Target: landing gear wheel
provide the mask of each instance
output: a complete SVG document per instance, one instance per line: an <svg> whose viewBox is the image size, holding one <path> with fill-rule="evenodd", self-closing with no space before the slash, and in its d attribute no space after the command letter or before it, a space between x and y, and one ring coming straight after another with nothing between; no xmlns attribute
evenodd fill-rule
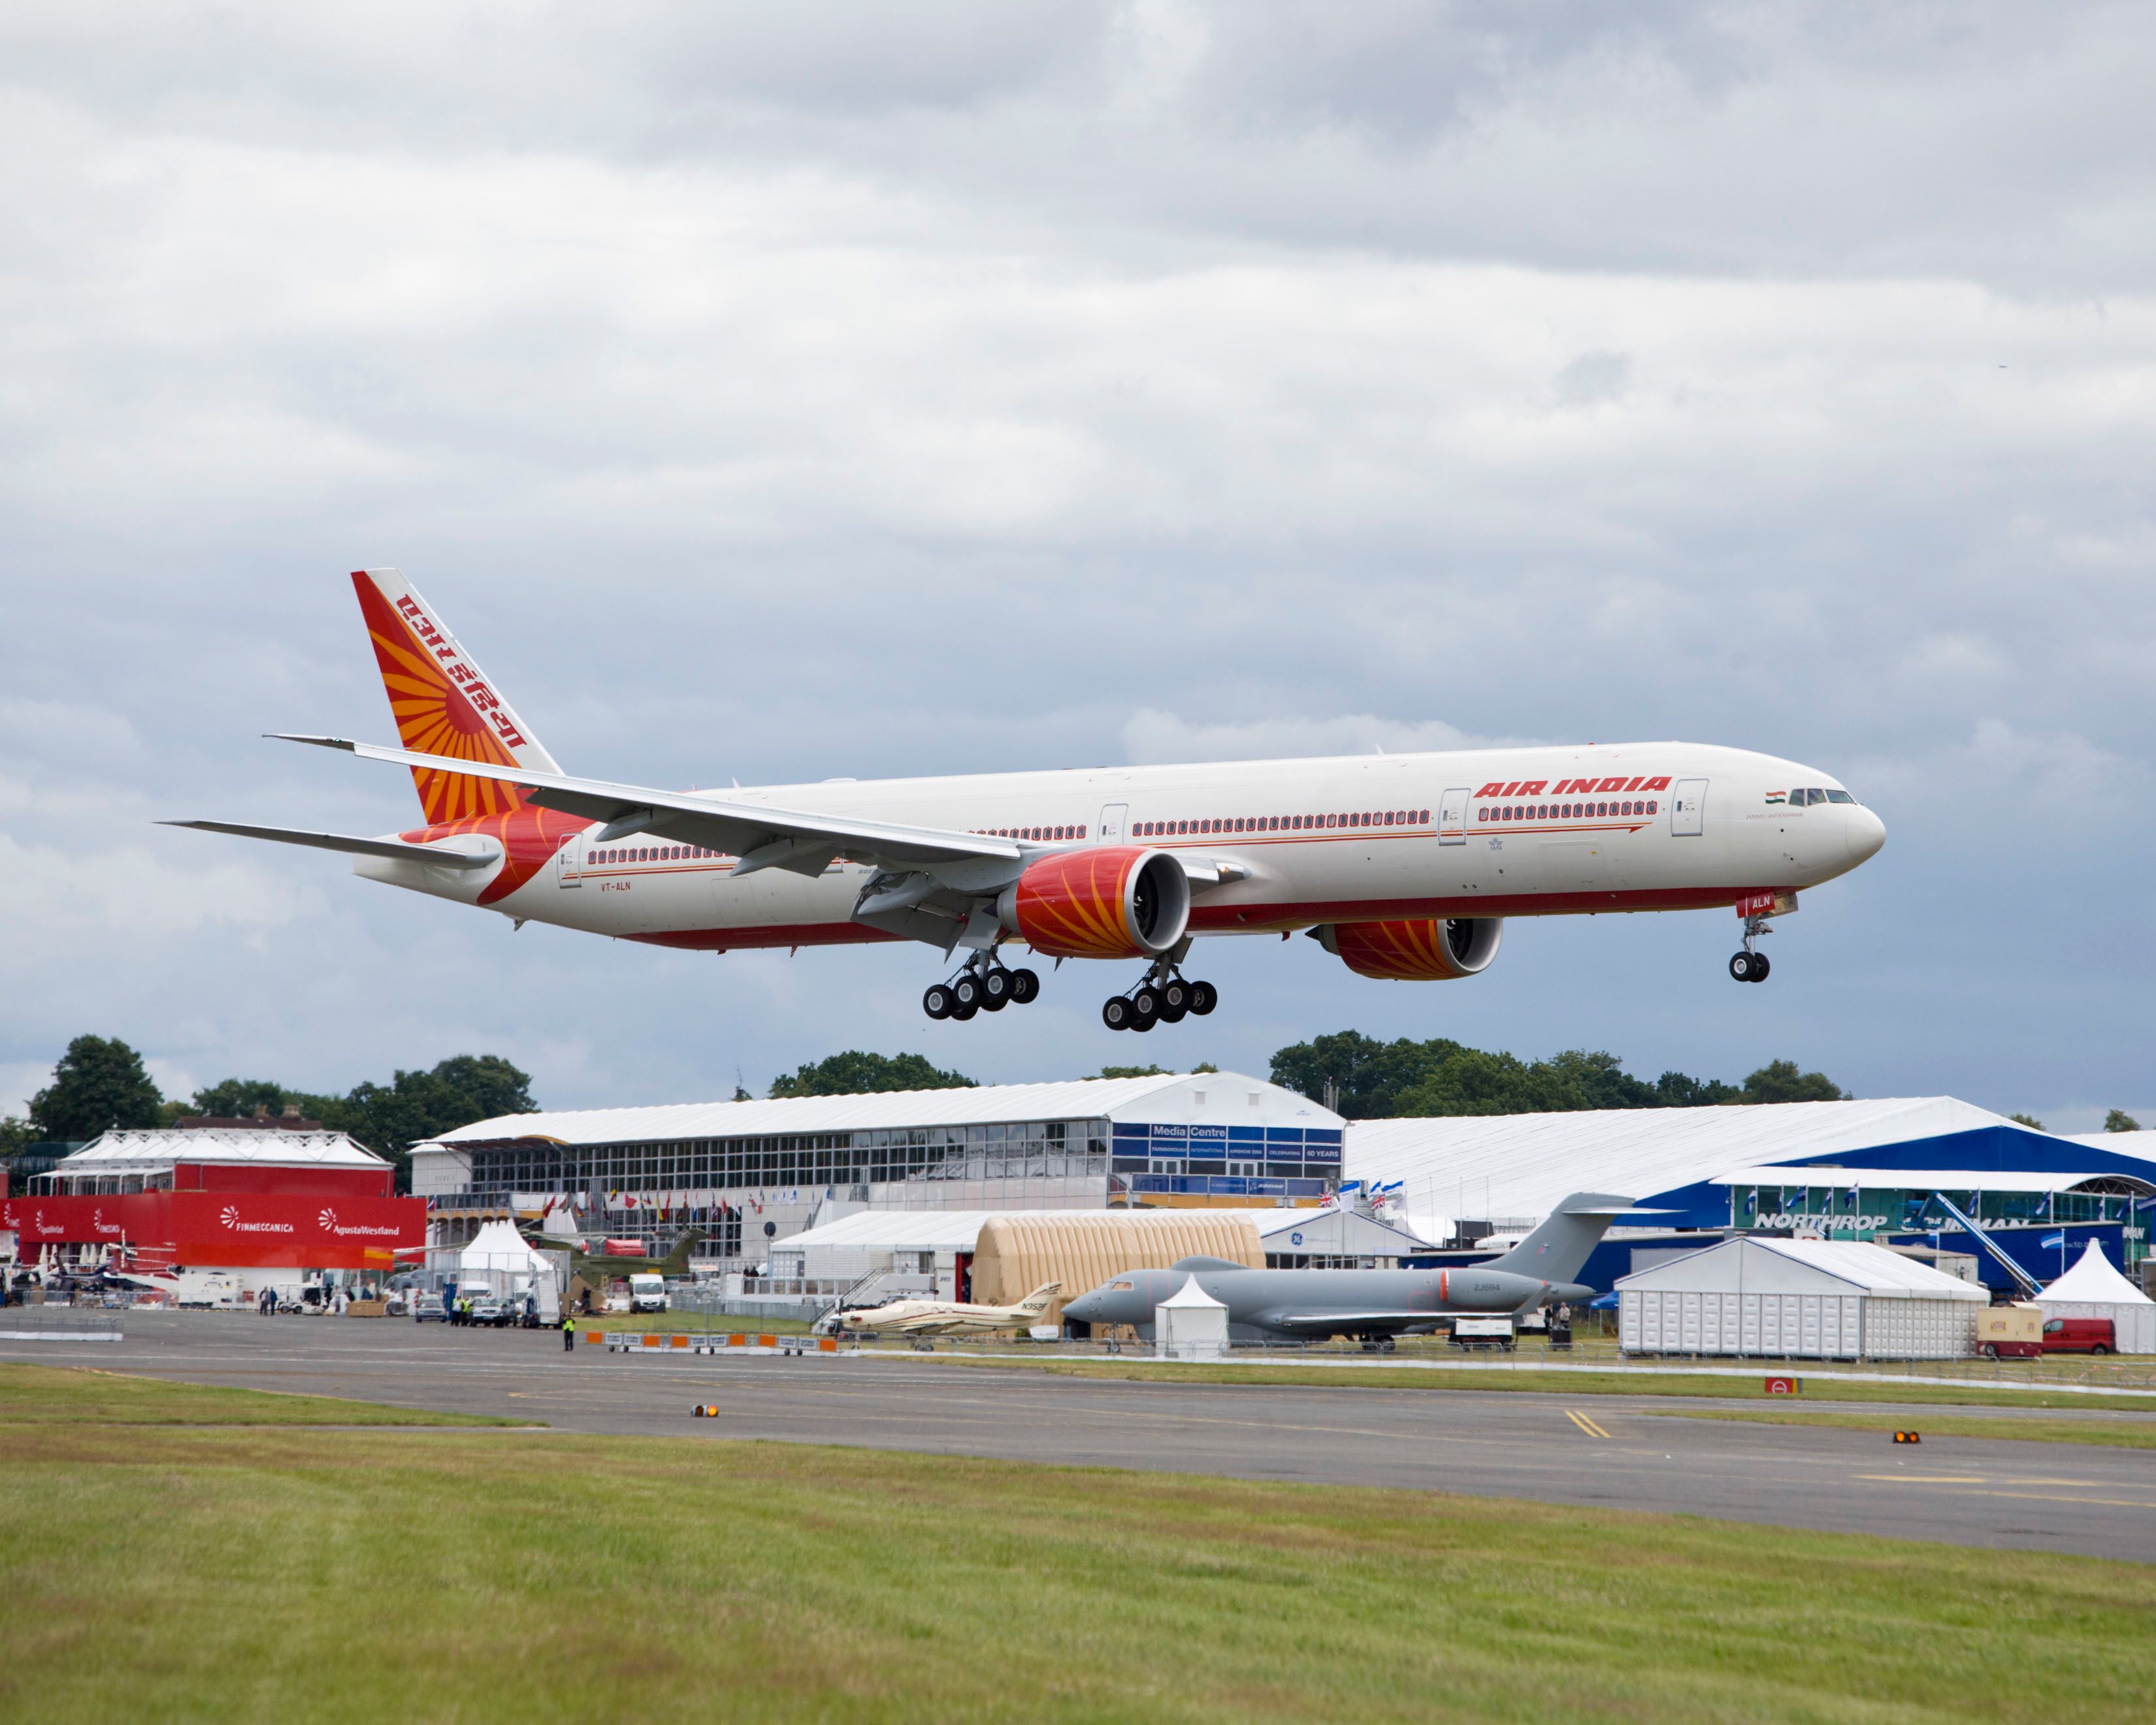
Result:
<svg viewBox="0 0 2156 1725"><path fill-rule="evenodd" d="M952 1019L962 1022L969 1020L977 1015L980 1009L978 1004L959 1004L953 1006L951 1014Z"/></svg>
<svg viewBox="0 0 2156 1725"><path fill-rule="evenodd" d="M1218 1004L1219 996L1217 988L1209 982L1200 981L1189 984L1190 994L1188 1011L1200 1017L1209 1014Z"/></svg>
<svg viewBox="0 0 2156 1725"><path fill-rule="evenodd" d="M1178 1021L1190 1007L1190 985L1180 977L1172 977L1161 985L1158 991L1161 1015L1171 1022Z"/></svg>
<svg viewBox="0 0 2156 1725"><path fill-rule="evenodd" d="M952 989L947 984L939 983L930 986L922 997L923 1009L931 1019L942 1020L951 1017L956 1004Z"/></svg>
<svg viewBox="0 0 2156 1725"><path fill-rule="evenodd" d="M1132 1028L1134 1019L1131 1001L1119 995L1109 998L1104 1004L1102 1009L1103 1021L1111 1030L1121 1031Z"/></svg>
<svg viewBox="0 0 2156 1725"><path fill-rule="evenodd" d="M986 996L982 978L976 973L968 972L957 978L951 985L956 1011L969 1017L985 1004Z"/></svg>
<svg viewBox="0 0 2156 1725"><path fill-rule="evenodd" d="M980 979L982 992L981 1004L983 1009L992 1012L1000 1011L1012 1001L1013 994L1009 973L999 967L984 972Z"/></svg>
<svg viewBox="0 0 2156 1725"><path fill-rule="evenodd" d="M1752 955L1753 960L1753 973L1749 979L1754 983L1763 983L1770 973L1771 965L1768 957L1763 953L1755 953Z"/></svg>
<svg viewBox="0 0 2156 1725"><path fill-rule="evenodd" d="M1040 990L1040 982L1037 973L1029 968L1020 968L1009 973L1012 983L1012 1001L1021 1005L1029 1004L1038 997Z"/></svg>
<svg viewBox="0 0 2156 1725"><path fill-rule="evenodd" d="M1142 988L1131 997L1132 1020L1131 1029L1139 1032L1149 1032L1158 1021L1158 996L1149 988Z"/></svg>
<svg viewBox="0 0 2156 1725"><path fill-rule="evenodd" d="M1753 968L1758 961L1754 954L1741 951L1731 956L1728 964L1729 973L1732 978L1740 982L1753 981Z"/></svg>

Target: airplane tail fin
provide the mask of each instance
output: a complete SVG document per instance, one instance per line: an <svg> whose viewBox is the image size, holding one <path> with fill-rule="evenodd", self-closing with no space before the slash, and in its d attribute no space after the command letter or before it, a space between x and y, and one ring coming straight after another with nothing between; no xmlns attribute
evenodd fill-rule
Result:
<svg viewBox="0 0 2156 1725"><path fill-rule="evenodd" d="M392 567L354 572L352 578L402 744L409 750L465 759L497 767L521 766L558 773L555 761L401 572ZM415 785L428 824L507 814L522 804L522 794L513 787L429 769L413 768Z"/></svg>
<svg viewBox="0 0 2156 1725"><path fill-rule="evenodd" d="M1016 1311L1031 1317L1044 1314L1060 1288L1060 1281L1051 1281L1037 1288L1017 1305Z"/></svg>
<svg viewBox="0 0 2156 1725"><path fill-rule="evenodd" d="M1581 1193L1565 1197L1553 1210L1548 1218L1515 1246L1486 1267L1534 1277L1553 1283L1573 1283L1615 1216L1633 1208L1633 1199L1620 1196Z"/></svg>
<svg viewBox="0 0 2156 1725"><path fill-rule="evenodd" d="M678 1276L687 1276L689 1260L695 1246L706 1237L702 1230L691 1229L685 1232L665 1257L653 1266L660 1273Z"/></svg>

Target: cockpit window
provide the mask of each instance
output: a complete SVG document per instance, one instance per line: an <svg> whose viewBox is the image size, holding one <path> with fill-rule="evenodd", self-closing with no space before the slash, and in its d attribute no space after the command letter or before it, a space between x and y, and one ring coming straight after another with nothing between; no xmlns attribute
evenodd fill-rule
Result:
<svg viewBox="0 0 2156 1725"><path fill-rule="evenodd" d="M1830 803L1855 804L1856 799L1846 790L1830 788L1825 792L1825 800Z"/></svg>
<svg viewBox="0 0 2156 1725"><path fill-rule="evenodd" d="M1130 1291L1134 1290L1134 1284L1128 1281L1119 1281L1111 1284L1111 1291Z"/></svg>

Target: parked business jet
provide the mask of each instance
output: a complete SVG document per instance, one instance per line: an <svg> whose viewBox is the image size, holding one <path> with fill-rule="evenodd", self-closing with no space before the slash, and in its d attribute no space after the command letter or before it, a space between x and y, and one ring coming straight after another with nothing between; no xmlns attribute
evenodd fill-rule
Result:
<svg viewBox="0 0 2156 1725"><path fill-rule="evenodd" d="M1490 966L1507 917L1734 907L1743 929L1730 975L1758 983L1770 970L1757 938L1809 888L1849 871L1881 848L1884 824L1827 773L1770 756L1713 746L1661 742L1055 771L676 792L566 775L515 709L401 573L377 568L352 577L403 747L310 736L283 737L410 768L425 818L414 829L375 838L198 819L168 824L348 853L361 876L538 922L675 947L708 950L911 939L963 961L923 995L929 1016L963 1019L1037 997L1038 973L1004 965L1004 952L1139 963L1137 979L1102 1007L1109 1028L1142 1031L1214 1009L1218 991L1183 972L1195 936L1306 932L1361 976L1390 980L1458 980Z"/></svg>

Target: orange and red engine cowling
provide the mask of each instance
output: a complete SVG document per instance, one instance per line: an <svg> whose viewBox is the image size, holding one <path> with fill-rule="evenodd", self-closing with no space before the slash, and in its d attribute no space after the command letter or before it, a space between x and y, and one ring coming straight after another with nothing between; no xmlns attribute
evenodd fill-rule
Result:
<svg viewBox="0 0 2156 1725"><path fill-rule="evenodd" d="M1153 957L1178 945L1187 928L1190 900L1188 878L1179 861L1165 851L1136 846L1095 847L1045 857L1032 864L1000 897L997 910L1003 923L1037 952L1053 957L1131 958Z"/></svg>
<svg viewBox="0 0 2156 1725"><path fill-rule="evenodd" d="M1473 975L1486 968L1496 954L1502 938L1502 918L1397 920L1325 925L1317 932L1321 943L1359 975L1378 979L1448 980Z"/></svg>

